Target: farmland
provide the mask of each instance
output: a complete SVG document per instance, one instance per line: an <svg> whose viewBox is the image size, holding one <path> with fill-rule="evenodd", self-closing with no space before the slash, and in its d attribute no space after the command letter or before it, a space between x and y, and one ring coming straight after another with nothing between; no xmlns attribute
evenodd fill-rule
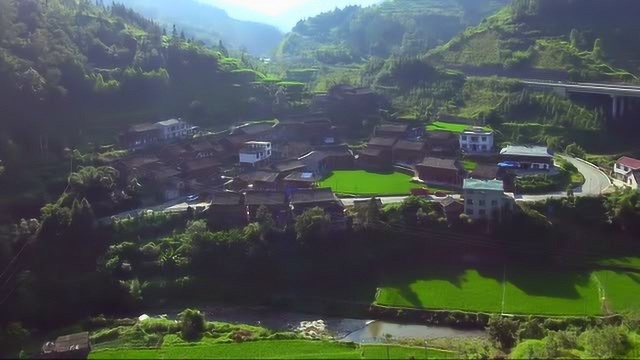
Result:
<svg viewBox="0 0 640 360"><path fill-rule="evenodd" d="M256 341L234 344L209 343L205 340L192 346L164 346L158 349L110 349L92 352L89 359L155 359L170 358L193 359L239 359L243 358L282 359L370 359L387 358L387 346L345 344L332 342L320 341L292 340L274 340ZM397 346L389 346L389 357L393 359L406 359L412 356L417 359L434 358L444 358L449 357L450 353L431 349L426 353L424 348L413 348Z"/></svg>
<svg viewBox="0 0 640 360"><path fill-rule="evenodd" d="M368 196L378 195L376 196L403 195L408 195L412 189L422 187L418 184L411 182L411 176L397 172L391 173L375 173L362 170L349 170L347 171L335 171L328 177L321 182L320 187L331 187L336 193Z"/></svg>
<svg viewBox="0 0 640 360"><path fill-rule="evenodd" d="M466 124L450 123L437 121L430 124L426 126L427 131L446 131L456 133L460 133L469 128L473 125ZM492 130L485 126L484 130Z"/></svg>
<svg viewBox="0 0 640 360"><path fill-rule="evenodd" d="M606 313L636 311L640 308L637 304L640 297L640 274L625 272L604 271L582 272L519 268L515 266L494 266L477 269L435 267L431 270L410 276L386 278L377 295L376 303L385 306L494 313L517 314L556 315L562 316L605 315Z"/></svg>

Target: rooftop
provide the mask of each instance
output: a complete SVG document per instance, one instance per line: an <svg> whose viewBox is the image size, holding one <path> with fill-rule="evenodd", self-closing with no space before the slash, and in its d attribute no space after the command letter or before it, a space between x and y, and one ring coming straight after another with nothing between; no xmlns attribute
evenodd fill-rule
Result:
<svg viewBox="0 0 640 360"><path fill-rule="evenodd" d="M375 137L371 139L370 139L368 143L369 146L390 147L393 147L397 141L398 140L397 138L379 137Z"/></svg>
<svg viewBox="0 0 640 360"><path fill-rule="evenodd" d="M425 157L423 161L420 165L421 166L435 168L454 170L458 171L459 169L457 165L457 161L454 159L445 158Z"/></svg>
<svg viewBox="0 0 640 360"><path fill-rule="evenodd" d="M161 121L156 123L156 125L164 126L166 126L164 127L177 125L181 123L181 120L175 119L168 119L170 120Z"/></svg>
<svg viewBox="0 0 640 360"><path fill-rule="evenodd" d="M394 147L394 150L405 150L418 151L422 151L424 150L426 145L425 143L420 141L401 140L399 141L398 141Z"/></svg>
<svg viewBox="0 0 640 360"><path fill-rule="evenodd" d="M294 181L303 182L314 183L320 181L321 179L320 177L310 172L293 172L284 179L286 181Z"/></svg>
<svg viewBox="0 0 640 360"><path fill-rule="evenodd" d="M255 171L246 173L239 175L239 178L243 181L250 183L259 182L263 182L272 183L276 181L278 176L277 172L259 170Z"/></svg>
<svg viewBox="0 0 640 360"><path fill-rule="evenodd" d="M199 159L186 161L181 164L181 168L187 171L196 171L221 166L221 164L218 160L211 158L202 158L204 159Z"/></svg>
<svg viewBox="0 0 640 360"><path fill-rule="evenodd" d="M297 189L292 193L290 201L292 205L301 204L315 203L328 202L337 202L339 201L333 192L331 188L319 188L315 189Z"/></svg>
<svg viewBox="0 0 640 360"><path fill-rule="evenodd" d="M158 162L161 160L157 156L153 155L148 155L144 156L135 156L126 158L121 160L123 164L129 168L137 168L142 167L146 165L153 164Z"/></svg>
<svg viewBox="0 0 640 360"><path fill-rule="evenodd" d="M427 134L427 138L431 140L457 140L458 138L457 134L447 131L428 131Z"/></svg>
<svg viewBox="0 0 640 360"><path fill-rule="evenodd" d="M493 130L481 127L471 127L473 128L468 128L463 131L462 134L467 135L489 135L493 134Z"/></svg>
<svg viewBox="0 0 640 360"><path fill-rule="evenodd" d="M280 172L285 172L299 170L304 168L305 164L301 161L297 159L293 159L291 160L287 160L277 163L272 166L272 168Z"/></svg>
<svg viewBox="0 0 640 360"><path fill-rule="evenodd" d="M504 183L500 180L484 180L468 179L464 179L463 190L482 190L497 191L504 192Z"/></svg>
<svg viewBox="0 0 640 360"><path fill-rule="evenodd" d="M274 191L247 191L245 195L245 202L247 206L273 205L286 205L286 200L284 192Z"/></svg>
<svg viewBox="0 0 640 360"><path fill-rule="evenodd" d="M384 153L389 151L388 149L378 148L366 148L359 151L359 154L368 156L377 157L383 154Z"/></svg>
<svg viewBox="0 0 640 360"><path fill-rule="evenodd" d="M629 157L624 156L617 161L618 164L629 167L632 171L640 170L640 160Z"/></svg>
<svg viewBox="0 0 640 360"><path fill-rule="evenodd" d="M325 152L321 151L313 151L299 158L300 161L306 165L304 166L311 166L320 162L327 158L328 156Z"/></svg>
<svg viewBox="0 0 640 360"><path fill-rule="evenodd" d="M409 127L408 125L404 124L384 124L377 126L375 130L376 134L378 131L396 133L400 134L405 133L406 133Z"/></svg>
<svg viewBox="0 0 640 360"><path fill-rule="evenodd" d="M478 164L476 168L471 172L469 176L476 179L496 179L498 176L499 167L495 165Z"/></svg>
<svg viewBox="0 0 640 360"><path fill-rule="evenodd" d="M198 152L213 151L214 149L214 145L207 141L200 141L187 145L192 149L190 150Z"/></svg>
<svg viewBox="0 0 640 360"><path fill-rule="evenodd" d="M518 146L510 145L501 150L500 154L503 155L524 156L537 157L542 157L553 158L553 155L549 151L547 147L539 146Z"/></svg>
<svg viewBox="0 0 640 360"><path fill-rule="evenodd" d="M257 123L244 125L236 128L231 132L234 134L242 133L249 135L257 135L268 131L274 128L274 124L266 122L262 123Z"/></svg>
<svg viewBox="0 0 640 360"><path fill-rule="evenodd" d="M155 124L149 123L141 123L143 124L139 124L131 125L129 129L130 132L145 132L150 131L157 130L157 128Z"/></svg>
<svg viewBox="0 0 640 360"><path fill-rule="evenodd" d="M221 191L219 192L215 192L211 194L211 205L242 205L242 194L234 192Z"/></svg>
<svg viewBox="0 0 640 360"><path fill-rule="evenodd" d="M89 333L87 332L80 333L63 336L58 337L55 343L55 352L60 353L64 353L64 352L81 350L89 348Z"/></svg>

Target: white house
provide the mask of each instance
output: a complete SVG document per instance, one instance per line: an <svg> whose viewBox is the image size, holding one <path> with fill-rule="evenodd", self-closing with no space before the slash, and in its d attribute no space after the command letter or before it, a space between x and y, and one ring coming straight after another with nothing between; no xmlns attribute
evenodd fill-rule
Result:
<svg viewBox="0 0 640 360"><path fill-rule="evenodd" d="M271 142L266 142L253 141L249 142L246 142L244 146L239 153L239 159L241 164L245 164L253 166L266 160L270 158L272 154L272 146Z"/></svg>
<svg viewBox="0 0 640 360"><path fill-rule="evenodd" d="M640 160L628 157L621 157L616 163L614 167L613 173L613 177L618 180L624 182L624 184L635 189L639 189L640 179Z"/></svg>
<svg viewBox="0 0 640 360"><path fill-rule="evenodd" d="M161 137L164 141L168 141L176 139L184 138L193 134L194 128L190 125L184 121L180 119L172 119L164 121L158 122L154 124L161 132Z"/></svg>
<svg viewBox="0 0 640 360"><path fill-rule="evenodd" d="M464 152L471 153L483 153L492 152L494 145L494 132L481 127L474 127L463 131L460 135L460 147Z"/></svg>
<svg viewBox="0 0 640 360"><path fill-rule="evenodd" d="M465 212L471 219L500 219L505 210L510 211L514 203L514 199L510 196L506 194L505 195L503 181L499 180L485 180L465 179L463 183Z"/></svg>

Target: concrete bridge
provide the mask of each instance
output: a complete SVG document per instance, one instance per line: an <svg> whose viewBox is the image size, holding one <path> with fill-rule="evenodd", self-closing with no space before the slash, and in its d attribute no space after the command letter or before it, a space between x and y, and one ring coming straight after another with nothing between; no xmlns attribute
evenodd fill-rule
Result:
<svg viewBox="0 0 640 360"><path fill-rule="evenodd" d="M518 79L521 83L531 87L546 90L550 89L559 95L565 97L571 93L593 94L609 96L612 100L612 114L614 120L624 115L632 102L640 98L640 85L629 85L597 83L583 83L560 81L539 80L531 79Z"/></svg>

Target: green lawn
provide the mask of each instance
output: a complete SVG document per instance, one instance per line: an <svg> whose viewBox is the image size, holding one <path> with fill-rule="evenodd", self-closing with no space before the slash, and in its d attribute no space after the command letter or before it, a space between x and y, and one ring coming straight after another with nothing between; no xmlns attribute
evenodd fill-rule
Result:
<svg viewBox="0 0 640 360"><path fill-rule="evenodd" d="M427 131L447 131L455 133L460 133L469 128L473 125L466 124L450 123L437 121L429 124L426 127ZM491 130L488 126L483 128L488 131Z"/></svg>
<svg viewBox="0 0 640 360"><path fill-rule="evenodd" d="M387 347L382 345L366 345L360 346L353 344L345 344L333 342L297 340L278 340L258 341L233 344L219 344L214 343L208 344L206 340L193 346L171 346L158 349L119 349L95 351L90 354L89 359L178 359L240 359L244 358L281 359L378 359L387 357ZM395 346L389 346L389 358L396 359L406 359L413 355L416 359L435 358L454 357L448 352L430 349L426 355L424 349Z"/></svg>
<svg viewBox="0 0 640 360"><path fill-rule="evenodd" d="M376 304L396 307L419 308L514 314L560 315L601 315L602 311L598 281L594 274L563 271L551 271L539 269L530 269L504 268L500 266L471 269L438 266L432 269L413 276L391 278L381 286L376 299ZM640 307L632 303L640 299L640 285L636 284L634 289L628 292L638 294L628 297L621 293L623 288L630 289L633 281L629 276L624 277L609 275L607 279L611 289L607 294L617 311ZM506 282L502 281L506 274Z"/></svg>
<svg viewBox="0 0 640 360"><path fill-rule="evenodd" d="M462 160L461 162L465 170L470 172L475 170L476 169L478 165L475 161L466 159L468 160Z"/></svg>
<svg viewBox="0 0 640 360"><path fill-rule="evenodd" d="M597 271L594 274L602 285L606 299L605 306L609 312L623 313L626 312L638 313L640 310L640 273L617 271Z"/></svg>
<svg viewBox="0 0 640 360"><path fill-rule="evenodd" d="M369 172L362 170L347 170L345 171L335 171L328 177L321 181L320 186L332 188L336 193L367 196L402 195L408 195L413 188L420 188L422 185L411 182L411 176L397 172L386 174Z"/></svg>

